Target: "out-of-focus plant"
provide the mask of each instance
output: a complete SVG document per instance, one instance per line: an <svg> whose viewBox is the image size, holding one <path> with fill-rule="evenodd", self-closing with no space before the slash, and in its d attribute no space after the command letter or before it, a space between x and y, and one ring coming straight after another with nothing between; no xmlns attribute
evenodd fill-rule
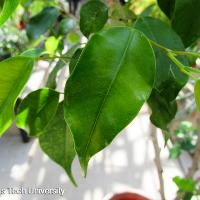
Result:
<svg viewBox="0 0 200 200"><path fill-rule="evenodd" d="M174 143L173 142L173 146L170 150L170 153L169 158L173 159L178 158L181 154L183 150L190 152L188 153L193 153L194 150L197 142L197 130L190 121L184 121L180 123L180 124L173 133L172 135Z"/></svg>

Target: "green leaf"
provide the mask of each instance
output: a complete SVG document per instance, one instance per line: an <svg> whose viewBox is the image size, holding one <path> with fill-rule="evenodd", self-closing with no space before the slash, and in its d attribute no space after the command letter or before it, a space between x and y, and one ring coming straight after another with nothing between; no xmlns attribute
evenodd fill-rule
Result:
<svg viewBox="0 0 200 200"><path fill-rule="evenodd" d="M57 50L60 40L60 38L56 38L55 36L51 36L46 40L45 44L45 48L50 55L53 56L54 55L56 50Z"/></svg>
<svg viewBox="0 0 200 200"><path fill-rule="evenodd" d="M92 33L93 33L97 32L101 30L105 24L108 18L108 9L106 5L100 1L98 0L91 0L89 1L81 7L80 14L80 29L83 34L87 37Z"/></svg>
<svg viewBox="0 0 200 200"><path fill-rule="evenodd" d="M65 170L73 184L76 186L76 183L73 177L71 170L72 164L76 154L74 147L74 144L72 136L68 127L64 119L63 103L60 103L58 107L57 111L54 117L49 124L45 129L42 134L39 138L40 145L43 151L54 161L58 164L62 166Z"/></svg>
<svg viewBox="0 0 200 200"><path fill-rule="evenodd" d="M182 39L185 46L188 47L200 37L200 17L199 13L200 7L200 1L198 0L157 0L160 7L163 11L171 20L172 25L173 29L177 32Z"/></svg>
<svg viewBox="0 0 200 200"><path fill-rule="evenodd" d="M59 60L56 64L56 65L51 72L48 79L46 87L53 89L55 89L57 86L56 77L57 79L57 73L65 66L65 62L61 60Z"/></svg>
<svg viewBox="0 0 200 200"><path fill-rule="evenodd" d="M68 32L67 39L69 42L70 43L76 43L80 42L80 35L78 33L74 32L70 32L69 34Z"/></svg>
<svg viewBox="0 0 200 200"><path fill-rule="evenodd" d="M174 117L177 109L174 101L177 96L179 92L186 83L188 79L188 77L182 73L176 65L168 58L163 50L157 48L153 48L156 56L157 69L154 94L152 94L148 102L152 110L152 114L151 119L154 124L159 127L166 130L167 129L167 125ZM180 38L173 30L160 20L149 17L142 17L137 20L135 27L144 33L148 38L165 47L170 49L177 50L184 50L184 46ZM186 65L188 64L187 60L183 57L178 58L182 63Z"/></svg>
<svg viewBox="0 0 200 200"><path fill-rule="evenodd" d="M144 35L140 32L134 29L127 27L114 27L93 35L87 44L82 53L76 66L66 84L64 105L65 111L65 119L70 128L74 137L76 151L79 157L80 163L86 175L89 159L95 154L110 144L116 135L132 121L137 114L144 103L148 98L151 92L153 86L155 73L155 60L152 48ZM145 52L145 57L140 56Z"/></svg>
<svg viewBox="0 0 200 200"><path fill-rule="evenodd" d="M169 157L170 159L174 159L178 158L181 154L181 145L179 143L175 143L171 149L170 148L170 153Z"/></svg>
<svg viewBox="0 0 200 200"><path fill-rule="evenodd" d="M173 180L176 184L178 187L180 191L189 192L193 192L195 190L196 184L194 180L189 178L182 178L177 176L173 178Z"/></svg>
<svg viewBox="0 0 200 200"><path fill-rule="evenodd" d="M157 0L159 6L164 13L170 18L173 16L173 12L175 7L175 1L177 0Z"/></svg>
<svg viewBox="0 0 200 200"><path fill-rule="evenodd" d="M172 19L172 26L177 33L179 34L183 41L186 47L190 45L197 40L200 36L200 16L199 12L200 8L200 1L198 0L176 0L175 3L175 8L174 13Z"/></svg>
<svg viewBox="0 0 200 200"><path fill-rule="evenodd" d="M49 30L55 22L56 21L59 14L59 10L57 8L53 7L45 7L40 13L35 16L31 18L27 25L26 29L28 37L32 40L37 39L43 34Z"/></svg>
<svg viewBox="0 0 200 200"><path fill-rule="evenodd" d="M194 91L195 99L198 110L200 111L200 80L197 80L195 84Z"/></svg>
<svg viewBox="0 0 200 200"><path fill-rule="evenodd" d="M69 67L70 74L71 74L75 67L81 54L83 50L84 49L80 48L78 49L77 49L72 57L70 62Z"/></svg>
<svg viewBox="0 0 200 200"><path fill-rule="evenodd" d="M64 35L73 30L76 26L76 21L74 19L70 18L67 18L63 19L60 23L59 28L59 32L58 30L59 35Z"/></svg>
<svg viewBox="0 0 200 200"><path fill-rule="evenodd" d="M32 48L34 49L29 49L21 53L21 56L24 56L34 58L41 56L44 52L45 54L45 50L41 48Z"/></svg>
<svg viewBox="0 0 200 200"><path fill-rule="evenodd" d="M14 113L13 111L16 100L30 76L32 71L34 61L30 58L21 56L17 56L17 57L10 58L0 62L0 136L7 130L12 123L14 119Z"/></svg>
<svg viewBox="0 0 200 200"><path fill-rule="evenodd" d="M176 101L167 101L165 97L164 97L158 92L154 89L153 90L150 97L147 102L150 107L152 111L152 113L150 117L152 123L156 126L164 130L168 130L167 126L175 116L177 111L177 106Z"/></svg>
<svg viewBox="0 0 200 200"><path fill-rule="evenodd" d="M54 116L56 112L59 100L59 93L53 90L47 88L43 88L33 92L28 95L24 98L19 107L17 116L16 121L18 127L25 130L31 136L37 136L41 134L42 132L47 126L50 121Z"/></svg>
<svg viewBox="0 0 200 200"><path fill-rule="evenodd" d="M21 0L5 0L2 11L1 10L0 19L0 26L2 26L12 14L14 12L18 5L20 1Z"/></svg>

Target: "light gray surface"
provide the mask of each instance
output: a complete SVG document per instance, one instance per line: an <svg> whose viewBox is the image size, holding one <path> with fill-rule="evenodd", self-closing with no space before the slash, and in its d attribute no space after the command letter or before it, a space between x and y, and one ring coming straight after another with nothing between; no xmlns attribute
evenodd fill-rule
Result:
<svg viewBox="0 0 200 200"><path fill-rule="evenodd" d="M96 156L90 163L88 173L88 177L85 179L82 177L77 159L74 161L73 169L79 188L74 188L70 183L68 178L63 170L49 159L42 153L36 139L27 144L22 143L19 136L14 128L0 139L0 189L9 187L24 188L61 188L65 190L64 196L54 195L0 195L1 200L56 200L102 200L107 194L120 191L138 189L148 196L155 200L159 200L158 185L158 180L153 160L154 156L154 152L152 144L149 138L149 119L147 114L140 114L114 141L110 146ZM174 196L176 188L172 181L172 177L176 175L182 175L175 162L167 160L168 152L165 148L161 153L164 169L164 173L167 199L172 200ZM163 145L162 137L160 137L160 145Z"/></svg>

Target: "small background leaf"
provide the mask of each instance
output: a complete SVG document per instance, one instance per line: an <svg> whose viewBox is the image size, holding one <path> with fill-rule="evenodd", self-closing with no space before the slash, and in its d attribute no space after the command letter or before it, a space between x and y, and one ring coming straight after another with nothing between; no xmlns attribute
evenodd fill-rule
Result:
<svg viewBox="0 0 200 200"><path fill-rule="evenodd" d="M80 16L80 29L83 34L87 37L91 34L89 33L93 33L97 32L102 29L106 22L108 18L108 9L106 5L100 1L98 0L90 0L81 7Z"/></svg>

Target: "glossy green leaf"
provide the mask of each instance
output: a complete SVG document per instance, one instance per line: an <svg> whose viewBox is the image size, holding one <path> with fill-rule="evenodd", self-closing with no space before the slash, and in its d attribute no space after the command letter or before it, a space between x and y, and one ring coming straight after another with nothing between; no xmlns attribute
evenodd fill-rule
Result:
<svg viewBox="0 0 200 200"><path fill-rule="evenodd" d="M2 26L12 14L14 12L18 5L20 1L21 0L5 0L4 3L3 8L0 15L0 26Z"/></svg>
<svg viewBox="0 0 200 200"><path fill-rule="evenodd" d="M80 48L76 50L70 61L69 68L70 73L73 71L76 65L81 54L83 50L84 49Z"/></svg>
<svg viewBox="0 0 200 200"><path fill-rule="evenodd" d="M14 113L13 111L16 100L23 88L29 78L30 75L32 71L34 61L30 58L21 56L17 56L17 57L10 58L0 62L0 136L7 130L12 123L14 119Z"/></svg>
<svg viewBox="0 0 200 200"><path fill-rule="evenodd" d="M27 33L28 36L30 40L36 39L49 30L50 26L51 28L55 22L56 21L59 14L59 10L57 8L53 7L45 7L40 13L35 16L31 18L27 25L26 29Z"/></svg>
<svg viewBox="0 0 200 200"><path fill-rule="evenodd" d="M152 94L149 100L150 106L152 110L152 114L151 119L154 124L159 127L166 129L168 123L174 118L176 110L176 106L174 101L177 96L179 92L186 83L188 79L188 77L182 73L179 69L166 55L164 51L159 49L155 47L154 50L156 56L157 70L156 76L155 89L154 94ZM164 23L157 19L149 17L142 17L137 20L135 27L141 31L150 39L161 45L170 49L177 50L184 50L183 44L179 36L169 27ZM186 65L188 64L187 60L183 57L178 58L182 63Z"/></svg>
<svg viewBox="0 0 200 200"><path fill-rule="evenodd" d="M200 80L198 80L197 82L196 80L194 91L196 104L199 111L200 111Z"/></svg>
<svg viewBox="0 0 200 200"><path fill-rule="evenodd" d="M56 64L52 71L50 73L48 78L47 85L45 85L49 88L54 89L57 87L56 77L57 79L57 73L65 66L65 62L61 60L59 60Z"/></svg>
<svg viewBox="0 0 200 200"><path fill-rule="evenodd" d="M74 179L71 171L72 163L75 157L76 153L74 148L74 144L72 136L68 127L64 119L64 114L63 103L60 103L58 107L57 111L54 117L49 124L45 129L41 136L39 138L40 145L43 151L54 161L63 167L70 178L70 179L76 187L76 183Z"/></svg>
<svg viewBox="0 0 200 200"><path fill-rule="evenodd" d="M65 112L65 118L74 137L75 145L76 150L83 169L86 173L89 159L95 154L110 144L116 135L132 121L139 111L143 104L148 98L153 87L155 71L155 60L152 48L144 35L137 30L127 27L114 27L93 35L84 49L71 75L66 84L65 91L65 100L64 104ZM141 56L145 51L145 57Z"/></svg>
<svg viewBox="0 0 200 200"><path fill-rule="evenodd" d="M25 130L31 136L37 136L41 134L42 132L47 126L50 121L54 116L56 112L59 100L59 93L53 90L47 88L43 88L33 92L28 95L24 98L19 107L17 116L16 121L18 127Z"/></svg>
<svg viewBox="0 0 200 200"><path fill-rule="evenodd" d="M108 18L108 9L106 5L100 1L98 0L90 0L81 7L80 14L80 29L83 34L87 37L91 34L89 33L93 33L97 32L102 29L106 22Z"/></svg>

